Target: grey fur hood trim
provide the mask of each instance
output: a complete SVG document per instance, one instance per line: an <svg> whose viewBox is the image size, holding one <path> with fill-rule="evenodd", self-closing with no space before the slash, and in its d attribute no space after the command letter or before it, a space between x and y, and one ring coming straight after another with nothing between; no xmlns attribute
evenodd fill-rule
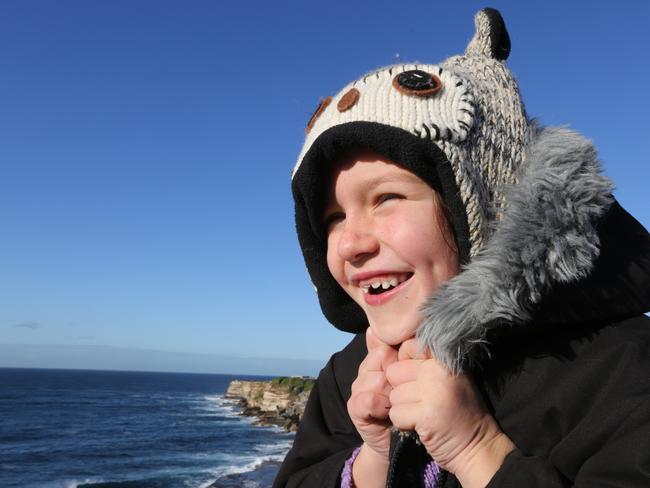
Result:
<svg viewBox="0 0 650 488"><path fill-rule="evenodd" d="M599 254L599 238L596 228L597 221L613 202L611 181L601 174L601 166L592 143L578 134L565 129L547 128L536 132L517 176L518 183L510 186L505 191L506 206L495 222L490 238L484 247L456 277L441 286L423 307L423 319L416 336L429 347L434 357L456 373L464 370L481 347L486 347L486 335L490 329L506 323L513 327L520 326L530 319L533 308L554 284L574 282L589 275Z"/></svg>

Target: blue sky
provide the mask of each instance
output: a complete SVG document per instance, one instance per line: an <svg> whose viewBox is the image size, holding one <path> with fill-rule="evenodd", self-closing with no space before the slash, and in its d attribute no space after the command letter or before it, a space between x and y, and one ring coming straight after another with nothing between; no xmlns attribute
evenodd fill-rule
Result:
<svg viewBox="0 0 650 488"><path fill-rule="evenodd" d="M305 125L318 101L369 70L401 60L434 63L462 51L473 32L473 13L486 4L475 2L366 2L72 1L7 0L0 3L0 344L42 346L39 366L48 366L48 352L87 347L130 348L191 354L323 360L350 340L322 319L295 237L289 175L301 145ZM649 3L632 1L606 2L503 2L491 2L503 13L513 44L508 64L519 79L528 113L545 125L566 125L595 140L607 172L617 183L616 197L646 226L650 226L648 142ZM92 356L84 355L69 367L93 367ZM36 365L17 356L9 366Z"/></svg>

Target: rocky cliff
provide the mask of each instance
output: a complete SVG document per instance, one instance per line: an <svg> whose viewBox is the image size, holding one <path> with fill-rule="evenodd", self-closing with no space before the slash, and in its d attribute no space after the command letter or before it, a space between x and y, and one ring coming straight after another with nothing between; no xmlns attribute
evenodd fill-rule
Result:
<svg viewBox="0 0 650 488"><path fill-rule="evenodd" d="M251 381L235 380L230 383L225 395L226 398L238 399L244 409L243 414L257 417L259 425L279 425L290 431L296 431L304 410L306 402L315 380L311 378L301 377L281 377L268 381Z"/></svg>

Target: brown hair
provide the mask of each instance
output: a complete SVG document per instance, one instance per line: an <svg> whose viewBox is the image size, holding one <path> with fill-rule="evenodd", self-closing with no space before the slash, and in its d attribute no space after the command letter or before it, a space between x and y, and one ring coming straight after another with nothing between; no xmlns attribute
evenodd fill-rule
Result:
<svg viewBox="0 0 650 488"><path fill-rule="evenodd" d="M441 194L438 191L434 190L434 199L442 213L443 219L436 219L439 226L439 229L448 247L457 254L459 253L458 248L456 232L452 224L452 215Z"/></svg>

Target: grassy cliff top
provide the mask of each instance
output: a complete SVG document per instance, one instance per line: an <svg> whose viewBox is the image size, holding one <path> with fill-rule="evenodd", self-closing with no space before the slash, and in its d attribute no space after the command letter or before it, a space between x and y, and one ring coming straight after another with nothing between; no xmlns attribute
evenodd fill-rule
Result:
<svg viewBox="0 0 650 488"><path fill-rule="evenodd" d="M310 391L315 384L315 379L311 378L297 377L277 377L270 380L273 385L281 387L293 395L297 395L305 391Z"/></svg>

